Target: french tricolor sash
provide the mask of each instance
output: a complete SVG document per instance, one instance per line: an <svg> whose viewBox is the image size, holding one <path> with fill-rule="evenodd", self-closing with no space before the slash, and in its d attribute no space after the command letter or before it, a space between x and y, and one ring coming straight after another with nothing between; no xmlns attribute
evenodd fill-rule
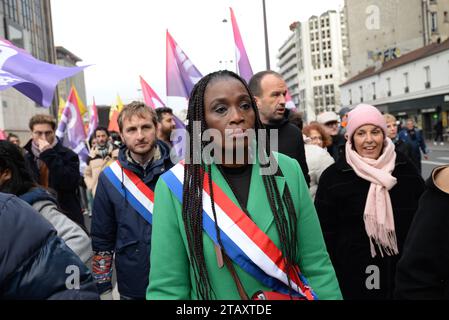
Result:
<svg viewBox="0 0 449 320"><path fill-rule="evenodd" d="M154 203L154 192L133 172L124 168L120 165L119 161L116 161L104 170L104 174L121 195L126 198L129 203L148 223L152 224L152 215Z"/></svg>
<svg viewBox="0 0 449 320"><path fill-rule="evenodd" d="M282 253L267 235L232 201L219 186L212 182L217 220L222 242L227 255L239 266L266 286L277 292L289 294L288 280L285 263ZM218 245L209 187L209 175L205 173L203 192L203 228L210 238ZM178 200L182 203L184 174L184 164L180 163L167 172L161 177ZM297 266L295 271L290 272L291 286L295 294L308 300L317 300L317 297Z"/></svg>

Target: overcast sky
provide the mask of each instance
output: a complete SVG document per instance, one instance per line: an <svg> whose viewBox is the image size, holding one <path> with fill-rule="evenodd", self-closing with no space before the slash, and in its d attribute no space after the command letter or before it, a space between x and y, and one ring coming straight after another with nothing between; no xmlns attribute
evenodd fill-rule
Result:
<svg viewBox="0 0 449 320"><path fill-rule="evenodd" d="M167 29L203 75L224 68L231 68L230 60L235 60L233 39L230 18L229 7L233 8L253 70L257 72L265 69L265 57L262 0L128 0L51 0L55 45L63 46L83 60L79 65L94 64L85 71L85 75L88 104L92 104L92 97L96 98L97 105L114 103L118 93L125 104L137 98L141 98L139 75L143 76L164 101L166 97L165 80L165 37ZM305 21L312 15L318 15L328 10L341 9L344 0L266 0L271 64L271 68L277 70L277 54L279 49L291 33L288 26L295 21ZM221 22L226 18L228 23Z"/></svg>

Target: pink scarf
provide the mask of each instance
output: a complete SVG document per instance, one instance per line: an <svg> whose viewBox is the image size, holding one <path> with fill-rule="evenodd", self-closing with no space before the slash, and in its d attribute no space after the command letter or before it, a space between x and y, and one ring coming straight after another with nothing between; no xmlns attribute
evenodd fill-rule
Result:
<svg viewBox="0 0 449 320"><path fill-rule="evenodd" d="M392 206L389 192L397 183L397 179L391 175L395 167L396 157L395 147L390 139L386 139L383 154L376 160L361 157L357 152L352 149L352 144L348 141L346 145L346 158L348 163L359 177L370 182L371 182L364 211L364 221L367 234L370 240L371 254L374 259L376 253L373 241L377 244L380 252L383 258L383 250L389 256L399 254L397 243Z"/></svg>

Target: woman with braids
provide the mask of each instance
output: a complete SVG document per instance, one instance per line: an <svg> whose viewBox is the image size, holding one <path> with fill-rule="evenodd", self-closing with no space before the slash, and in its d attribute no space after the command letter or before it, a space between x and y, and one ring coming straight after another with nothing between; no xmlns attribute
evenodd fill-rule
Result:
<svg viewBox="0 0 449 320"><path fill-rule="evenodd" d="M325 246L318 219L303 176L297 161L280 154L269 155L270 164L275 163L279 170L271 172L262 164L266 164L265 144L255 144L259 137L257 129L263 129L259 117L254 99L244 81L237 74L227 71L220 71L209 75L200 80L191 93L188 112L188 150L185 163L180 163L162 176L156 187L154 207L150 279L146 299L249 299L255 295L259 299L274 296L285 299L340 299L341 295L338 283ZM201 156L212 148L213 162ZM256 140L251 138L249 133L255 129ZM234 155L244 154L243 161ZM212 142L207 138L209 134L214 137ZM200 132L203 139L197 141ZM258 156L253 156L256 149Z"/></svg>

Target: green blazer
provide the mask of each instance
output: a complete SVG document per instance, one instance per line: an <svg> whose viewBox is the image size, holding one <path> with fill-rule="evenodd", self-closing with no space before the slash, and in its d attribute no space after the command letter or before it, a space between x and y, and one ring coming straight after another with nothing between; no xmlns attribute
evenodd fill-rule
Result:
<svg viewBox="0 0 449 320"><path fill-rule="evenodd" d="M193 271L189 262L188 244L184 228L181 204L165 183L164 179L159 179L156 187L153 220L151 260L149 286L147 290L147 300L161 300L176 299L185 300L198 299ZM276 177L278 187L282 196L286 182L289 187L298 217L298 238L297 243L299 251L298 265L319 299L342 299L339 285L324 242L318 218L307 187L304 177L297 161L278 153L278 162L283 172L285 177ZM273 217L260 173L260 166L257 162L253 167L247 208L253 220L269 237L280 248L280 243ZM213 241L203 232L204 251L205 259L212 287L218 300L236 300L240 299L234 280L226 267L218 268ZM234 263L239 277L247 293L250 297L259 290L272 291ZM226 181L216 166L212 165L212 176L214 181L230 198L238 206L238 202Z"/></svg>

